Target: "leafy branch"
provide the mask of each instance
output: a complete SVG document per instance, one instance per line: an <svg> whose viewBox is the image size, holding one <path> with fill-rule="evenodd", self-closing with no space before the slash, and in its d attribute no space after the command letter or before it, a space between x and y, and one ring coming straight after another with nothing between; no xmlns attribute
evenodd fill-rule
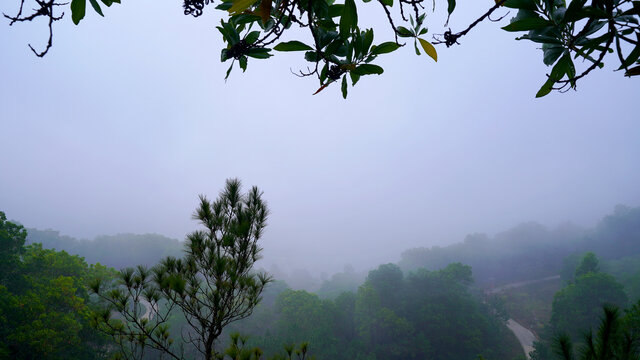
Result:
<svg viewBox="0 0 640 360"><path fill-rule="evenodd" d="M442 44L450 47L486 19L494 22L502 20L506 15L495 19L490 18L501 7L517 9L518 13L503 29L510 32L527 32L517 40L529 40L542 45L544 63L553 67L536 96L545 96L553 90L565 91L575 87L578 81L597 68L602 68L606 54L616 53L620 65L618 70L625 70L625 76L640 75L640 0L591 0L590 4L583 0L499 0L461 32L444 31L441 35L434 35L432 43L423 37L428 31L425 22L427 13L435 11L435 0L430 11L424 5L424 0L374 0L379 3L392 31L395 41L373 45L374 35L373 29L360 29L356 0L344 0L341 4L331 0L221 0L215 8L226 13L217 27L226 45L221 51L221 62L232 61L225 75L227 80L237 60L243 72L247 69L249 59L267 59L273 56L272 50L283 52L303 52L304 59L312 64L304 71L293 72L299 77L316 76L320 86L314 95L341 79L342 96L346 98L348 86L347 75L353 87L362 76L384 73L382 67L372 63L378 56L393 52L404 45L399 39L412 39L416 54L421 55L420 47L430 57L437 61L437 51L433 45ZM65 5L54 0L34 0L39 6L32 15L22 16L25 0L21 0L20 8L16 16L6 16L12 23L30 21L39 16L49 17L49 43L43 52L32 51L42 57L51 48L53 32L52 24L64 15L53 15L54 7ZM73 23L78 24L85 17L87 1L99 15L104 16L98 0L73 0L70 4ZM214 0L182 0L184 14L199 17ZM307 30L311 41L293 40L281 41L293 25ZM456 7L456 0L447 0L447 24ZM578 73L574 61L579 58L588 64ZM107 7L121 0L100 0ZM397 10L396 19L392 11L394 5ZM372 0L362 0L366 4Z"/></svg>

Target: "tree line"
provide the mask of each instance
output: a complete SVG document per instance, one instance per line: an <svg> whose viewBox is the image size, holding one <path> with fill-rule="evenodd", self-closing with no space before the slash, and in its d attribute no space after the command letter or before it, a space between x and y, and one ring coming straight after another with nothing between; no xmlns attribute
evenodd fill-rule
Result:
<svg viewBox="0 0 640 360"><path fill-rule="evenodd" d="M203 227L188 236L182 256L166 256L151 267L144 265L117 270L98 264L90 265L80 256L43 248L40 244L26 244L27 231L0 214L0 319L4 325L0 331L0 358L23 359L113 358L150 359L161 357L218 359L305 358L312 354L320 358L353 359L472 359L479 355L486 359L513 360L520 356L519 346L504 324L508 316L498 301L487 297L476 287L471 266L455 261L438 269L418 268L403 271L401 265L385 264L369 272L364 282L353 286L353 276L336 276L323 287L324 298L306 291L289 289L285 284L253 268L261 253L259 241L266 225L268 208L257 187L242 193L240 181L229 179L215 202L202 197L195 216ZM570 360L573 355L568 349L596 354L606 333L611 338L609 356L638 356L638 304L630 306L636 299L612 276L601 271L601 267L625 274L640 267L640 261L609 259L601 264L593 252L564 258L562 273L566 286L555 295L551 319L536 346L534 359L549 360L557 355ZM638 232L638 209L618 208L614 214L605 218L596 229L580 236L573 243L608 249L607 256L615 256L619 251L606 248L620 242L630 256ZM525 240L518 243L527 249L537 237L525 231ZM599 316L603 316L600 327L590 338L580 338L583 331L597 328ZM454 249L467 249L473 242L468 241ZM625 277L633 285L638 277Z"/></svg>

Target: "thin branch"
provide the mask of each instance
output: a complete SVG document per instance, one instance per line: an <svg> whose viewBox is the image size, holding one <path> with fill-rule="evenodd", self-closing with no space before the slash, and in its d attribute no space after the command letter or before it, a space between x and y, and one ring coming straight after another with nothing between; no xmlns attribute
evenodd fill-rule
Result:
<svg viewBox="0 0 640 360"><path fill-rule="evenodd" d="M455 44L460 44L456 41L461 37L464 36L477 25L485 19L490 17L491 14L501 6L503 5L506 0L499 0L494 6L490 8L487 12L477 19L464 30L455 34L451 32L451 30L446 31L443 35L444 41L440 40L436 40L433 44L440 44L444 43L448 47L449 47Z"/></svg>

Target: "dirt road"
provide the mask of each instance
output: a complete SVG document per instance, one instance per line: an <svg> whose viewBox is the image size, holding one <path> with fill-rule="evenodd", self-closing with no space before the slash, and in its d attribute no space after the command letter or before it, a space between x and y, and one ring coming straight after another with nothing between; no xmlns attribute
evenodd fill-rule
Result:
<svg viewBox="0 0 640 360"><path fill-rule="evenodd" d="M506 324L509 329L514 333L524 350L526 358L530 359L529 353L534 350L533 343L537 340L534 334L528 329L524 327L513 319L509 319Z"/></svg>
<svg viewBox="0 0 640 360"><path fill-rule="evenodd" d="M529 353L534 350L533 344L537 339L533 332L512 319L508 319L506 326L514 333L521 345L525 354L526 359L530 359ZM546 281L555 280L561 277L557 275L540 279L524 281L508 284L485 291L486 294L494 294L499 293L505 290L520 287L531 284Z"/></svg>

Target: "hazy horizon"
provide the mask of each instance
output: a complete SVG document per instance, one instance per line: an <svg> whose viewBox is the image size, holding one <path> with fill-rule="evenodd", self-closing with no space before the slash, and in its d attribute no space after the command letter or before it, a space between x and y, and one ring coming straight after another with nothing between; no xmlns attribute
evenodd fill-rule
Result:
<svg viewBox="0 0 640 360"><path fill-rule="evenodd" d="M343 271L345 266L352 266L356 272L365 272L376 267L381 264L390 262L395 263L400 260L401 253L412 248L439 246L446 246L463 242L468 235L483 234L492 239L499 235L522 225L533 223L542 225L548 230L552 231L565 226L571 226L587 231L592 229L606 216L613 214L614 208L604 213L593 222L588 224L580 224L569 220L548 224L544 224L535 220L523 221L493 232L477 231L471 231L457 239L450 239L439 242L422 243L419 239L414 243L409 243L405 248L395 248L390 252L359 256L353 253L344 253L342 259L343 263L338 262L320 264L312 262L297 262L292 263L286 258L281 255L282 249L274 248L272 243L270 247L269 240L263 240L261 244L265 247L264 258L258 262L258 266L267 270L275 268L280 271L291 275L297 271L311 271L311 275L318 280L322 275L327 276ZM40 228L23 223L16 219L8 219L21 224L28 229L34 229L42 231L51 231L58 232L60 236L66 236L80 240L93 241L100 237L106 236L129 235L158 235L184 242L185 239L155 232L139 233L103 233L90 236L76 236L54 228ZM628 204L617 204L623 206L636 207ZM322 254L325 261L328 254ZM268 232L264 239L269 239Z"/></svg>
<svg viewBox="0 0 640 360"><path fill-rule="evenodd" d="M341 269L348 262L358 269L366 264L393 261L407 248L461 242L466 234L478 232L492 234L532 220L550 227L568 221L588 228L619 204L640 206L640 120L637 114L638 80L625 78L608 64L578 82L578 91L533 98L550 69L542 64L542 53L535 44L514 41L515 35L500 29L514 13L498 23L481 23L454 48L438 47L439 62L414 54L410 45L376 62L385 68L384 74L363 77L345 101L333 86L312 97L318 81L296 78L290 71L308 66L294 54L280 54L268 60L250 60L246 74L235 70L225 84L223 77L229 63L219 63L222 41L214 27L218 18L213 10L195 20L182 14L181 3L143 0L105 8L105 19L90 13L77 28L68 15L55 27L54 46L44 59L35 58L26 45L31 42L37 48L47 38L44 23L6 25L0 33L0 67L6 69L0 87L0 211L30 227L55 229L73 237L90 238L98 234L156 233L179 239L198 227L191 217L201 193L214 199L227 178L238 177L246 187L259 185L272 211L262 244L265 257L290 268L302 267L316 271L325 267ZM460 30L486 11L487 3L460 3L449 25ZM376 11L369 20L376 28L375 43L393 39L383 16ZM446 18L440 6L427 20L435 33ZM375 7L362 4L363 19ZM3 12L11 13L15 4L3 4Z"/></svg>

